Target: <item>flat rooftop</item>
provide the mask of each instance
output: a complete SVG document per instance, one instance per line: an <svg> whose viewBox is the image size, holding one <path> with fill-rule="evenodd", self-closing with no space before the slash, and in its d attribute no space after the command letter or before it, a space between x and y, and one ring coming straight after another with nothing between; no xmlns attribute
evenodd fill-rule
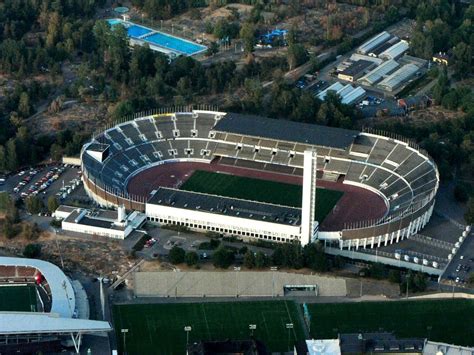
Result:
<svg viewBox="0 0 474 355"><path fill-rule="evenodd" d="M274 119L253 115L246 115L242 114L228 113L214 126L213 130L226 133L238 134L256 137L264 139L273 139L283 141L307 144L327 147L341 149L347 149L359 133L358 131L297 122L280 119Z"/></svg>
<svg viewBox="0 0 474 355"><path fill-rule="evenodd" d="M80 216L84 209L76 209L63 221L71 223L109 229L118 230L124 230L125 227L114 224L117 218L117 211L113 211L103 210L95 211L93 210L86 214L78 221L75 220Z"/></svg>
<svg viewBox="0 0 474 355"><path fill-rule="evenodd" d="M160 205L197 211L211 212L217 214L249 219L281 224L297 226L300 225L301 213L301 209L283 206L245 200L236 199L200 193L167 188L163 188L158 189L154 195L149 199L148 204Z"/></svg>
<svg viewBox="0 0 474 355"><path fill-rule="evenodd" d="M340 73L341 75L354 76L360 73L367 68L373 65L374 65L374 63L370 61L366 60L359 60L355 62L354 62L347 68Z"/></svg>

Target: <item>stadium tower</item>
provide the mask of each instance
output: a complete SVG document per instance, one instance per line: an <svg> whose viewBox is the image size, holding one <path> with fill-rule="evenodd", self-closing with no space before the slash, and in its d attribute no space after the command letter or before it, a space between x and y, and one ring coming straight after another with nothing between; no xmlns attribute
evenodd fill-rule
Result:
<svg viewBox="0 0 474 355"><path fill-rule="evenodd" d="M301 228L301 236L300 241L303 246L313 241L313 238L318 224L315 220L316 187L317 159L317 155L315 150L306 150L304 153L303 178L302 205Z"/></svg>

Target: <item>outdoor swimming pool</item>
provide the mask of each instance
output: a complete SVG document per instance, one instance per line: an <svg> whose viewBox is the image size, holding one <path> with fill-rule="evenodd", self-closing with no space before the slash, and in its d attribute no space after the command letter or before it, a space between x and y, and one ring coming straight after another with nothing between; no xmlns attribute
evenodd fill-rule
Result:
<svg viewBox="0 0 474 355"><path fill-rule="evenodd" d="M177 55L185 55L190 56L204 51L208 48L206 46L200 45L191 41L163 33L128 21L124 21L120 19L110 19L106 21L112 26L122 24L127 29L127 33L130 38L143 41L150 44L151 48L159 51L161 47L165 53L173 52Z"/></svg>

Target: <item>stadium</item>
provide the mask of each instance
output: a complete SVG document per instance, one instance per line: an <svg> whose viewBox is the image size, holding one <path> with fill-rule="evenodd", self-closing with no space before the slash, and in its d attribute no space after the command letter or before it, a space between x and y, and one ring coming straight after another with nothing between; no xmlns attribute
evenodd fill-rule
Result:
<svg viewBox="0 0 474 355"><path fill-rule="evenodd" d="M153 110L128 117L95 133L90 141L84 145L81 155L84 186L90 197L101 206L112 207L123 205L128 209L145 212L149 221L159 224L172 224L198 231L233 235L245 240L263 240L277 242L298 240L304 245L316 239L324 241L325 245L344 250L368 249L392 244L416 234L426 225L432 214L439 183L439 174L435 164L425 151L406 139L370 131L363 132L219 111L210 107L185 108L170 110Z"/></svg>
<svg viewBox="0 0 474 355"><path fill-rule="evenodd" d="M41 260L10 257L0 257L0 353L35 353L39 351L58 352L65 347L74 347L75 352L79 354L83 335L89 334L94 335L102 334L112 330L108 322L102 321L89 320L89 310L87 297L84 290L78 281L72 281L55 265Z"/></svg>

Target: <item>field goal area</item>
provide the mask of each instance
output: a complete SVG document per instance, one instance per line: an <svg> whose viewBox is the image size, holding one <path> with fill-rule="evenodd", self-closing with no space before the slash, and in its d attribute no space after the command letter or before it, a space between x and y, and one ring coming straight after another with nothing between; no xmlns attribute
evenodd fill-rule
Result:
<svg viewBox="0 0 474 355"><path fill-rule="evenodd" d="M196 170L180 187L181 190L204 193L221 196L267 203L299 208L301 207L302 199L302 186L298 185L261 179L231 175L226 173L211 172L200 170ZM342 191L317 188L316 193L316 220L322 222L335 206L344 193Z"/></svg>
<svg viewBox="0 0 474 355"><path fill-rule="evenodd" d="M226 303L217 302L203 303L143 304L131 305L115 305L113 309L114 322L117 334L122 337L121 329L128 329L126 336L126 351L131 354L150 354L159 347L161 354L170 354L185 353L186 345L186 334L183 327L192 327L188 337L190 342L230 339L237 340L249 340L252 331L248 328L251 324L257 326L252 335L264 342L270 351L288 351L290 344L292 348L295 341L304 340L304 332L298 317L297 305L291 301L228 302ZM120 353L123 349L124 342L121 337L118 342ZM286 324L292 324L292 328L288 329Z"/></svg>
<svg viewBox="0 0 474 355"><path fill-rule="evenodd" d="M0 284L0 311L5 312L38 312L38 307L36 289L35 285L23 284Z"/></svg>

